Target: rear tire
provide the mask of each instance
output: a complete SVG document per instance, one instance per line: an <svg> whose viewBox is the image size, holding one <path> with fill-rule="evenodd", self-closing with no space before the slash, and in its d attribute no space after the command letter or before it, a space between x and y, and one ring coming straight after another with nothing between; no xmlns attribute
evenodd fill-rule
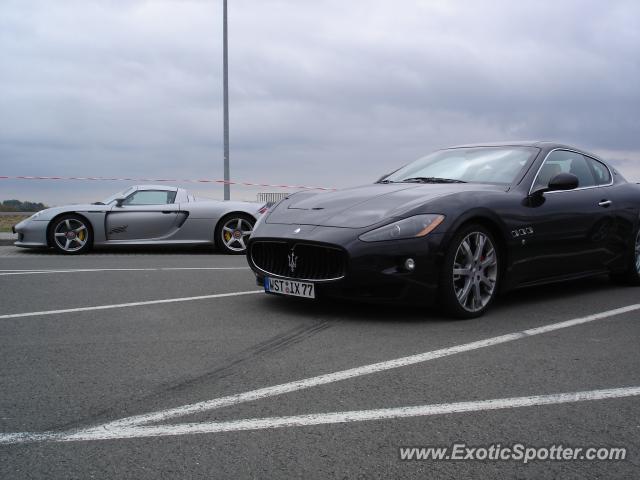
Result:
<svg viewBox="0 0 640 480"><path fill-rule="evenodd" d="M617 283L621 283L634 286L640 286L640 226L635 235L635 239L632 243L632 251L630 256L628 268L625 272L612 274L610 276L613 281Z"/></svg>
<svg viewBox="0 0 640 480"><path fill-rule="evenodd" d="M455 234L445 255L440 278L440 299L441 305L446 313L454 318L465 319L475 318L483 315L493 302L498 292L500 277L501 258L496 241L490 231L481 225L477 224L471 224L462 228Z"/></svg>
<svg viewBox="0 0 640 480"><path fill-rule="evenodd" d="M78 215L72 214L66 214L54 219L48 229L48 239L49 245L55 249L58 253L69 255L76 255L85 253L91 249L93 240L93 233L90 223L84 218Z"/></svg>
<svg viewBox="0 0 640 480"><path fill-rule="evenodd" d="M232 213L222 218L218 223L215 230L215 244L223 253L235 255L241 255L246 253L246 244L253 229L256 220L248 214L240 213Z"/></svg>

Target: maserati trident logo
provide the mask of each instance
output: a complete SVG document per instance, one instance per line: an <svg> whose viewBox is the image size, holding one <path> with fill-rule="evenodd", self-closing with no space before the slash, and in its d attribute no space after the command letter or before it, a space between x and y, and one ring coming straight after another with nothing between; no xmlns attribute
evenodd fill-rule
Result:
<svg viewBox="0 0 640 480"><path fill-rule="evenodd" d="M292 274L294 273L297 265L298 256L295 253L293 247L288 255L288 263L289 269Z"/></svg>

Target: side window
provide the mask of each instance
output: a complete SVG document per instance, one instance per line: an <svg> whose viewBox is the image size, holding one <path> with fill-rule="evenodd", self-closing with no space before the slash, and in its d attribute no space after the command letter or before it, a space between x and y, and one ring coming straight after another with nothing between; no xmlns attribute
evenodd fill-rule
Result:
<svg viewBox="0 0 640 480"><path fill-rule="evenodd" d="M611 183L612 178L609 169L601 162L589 157L586 157L589 163L593 169L597 185L606 185Z"/></svg>
<svg viewBox="0 0 640 480"><path fill-rule="evenodd" d="M583 155L577 153L561 150L557 150L548 155L534 182L534 189L548 186L550 180L558 174L564 172L571 173L577 176L579 181L578 188L588 187L596 185L592 171L586 159Z"/></svg>
<svg viewBox="0 0 640 480"><path fill-rule="evenodd" d="M124 201L124 205L156 205L169 204L173 203L177 192L171 191L138 190Z"/></svg>

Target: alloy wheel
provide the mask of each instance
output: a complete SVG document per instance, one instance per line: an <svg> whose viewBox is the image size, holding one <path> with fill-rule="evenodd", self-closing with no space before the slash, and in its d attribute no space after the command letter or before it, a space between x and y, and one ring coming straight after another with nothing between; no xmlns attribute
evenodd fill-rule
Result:
<svg viewBox="0 0 640 480"><path fill-rule="evenodd" d="M635 245L635 264L637 273L640 274L640 230L639 230L636 238Z"/></svg>
<svg viewBox="0 0 640 480"><path fill-rule="evenodd" d="M80 220L73 218L69 218L61 221L57 224L54 230L54 239L58 247L65 252L76 252L83 248L86 244L89 238L89 234L87 226Z"/></svg>
<svg viewBox="0 0 640 480"><path fill-rule="evenodd" d="M235 252L244 252L246 249L246 241L252 232L253 226L247 219L241 218L231 218L223 224L221 231L223 242L228 249Z"/></svg>
<svg viewBox="0 0 640 480"><path fill-rule="evenodd" d="M453 283L455 294L460 305L469 312L477 312L483 309L492 299L496 285L498 274L498 261L495 248L491 240L485 233L475 231L469 234L461 241L455 254L453 268Z"/></svg>

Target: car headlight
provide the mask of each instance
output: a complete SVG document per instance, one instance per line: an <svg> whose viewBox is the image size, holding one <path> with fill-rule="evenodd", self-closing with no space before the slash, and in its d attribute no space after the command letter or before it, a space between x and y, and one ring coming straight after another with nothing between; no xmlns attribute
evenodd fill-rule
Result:
<svg viewBox="0 0 640 480"><path fill-rule="evenodd" d="M41 215L42 211L38 211L40 212L37 212L27 219L31 220L35 220Z"/></svg>
<svg viewBox="0 0 640 480"><path fill-rule="evenodd" d="M445 220L445 216L437 214L424 214L414 216L391 223L360 235L359 239L366 242L372 242L420 237L426 236Z"/></svg>

